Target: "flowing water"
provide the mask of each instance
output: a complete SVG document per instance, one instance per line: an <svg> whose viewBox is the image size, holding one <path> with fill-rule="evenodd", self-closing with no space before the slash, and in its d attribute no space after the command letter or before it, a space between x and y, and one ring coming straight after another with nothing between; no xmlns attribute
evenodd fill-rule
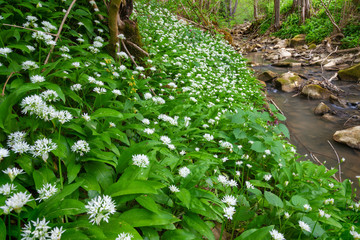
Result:
<svg viewBox="0 0 360 240"><path fill-rule="evenodd" d="M299 154L308 154L310 159L310 152L322 162L326 161L325 166L330 167L338 168L338 160L335 152L331 146L332 144L340 158L345 158L345 162L341 164L342 178L346 177L357 182L356 176L360 175L360 151L349 147L346 145L335 142L332 138L335 131L344 129L344 123L346 119L341 120L337 122L331 122L313 113L314 109L322 100L312 100L300 95L293 98L294 93L286 93L275 89L268 84L267 90L269 96L284 113L287 119L286 124L290 132L291 136L290 142L296 146ZM281 68L272 66L261 58L261 53L252 53L244 57L261 65L252 68L256 71L263 71L270 70L277 73L282 73L291 71L305 75L306 77L321 80L323 76L328 79L335 73L330 71L322 73L320 66L303 67L293 68ZM360 99L360 91L354 83L337 81L333 81L334 84L347 92L347 99L355 98ZM350 116L357 113L360 115L360 112L354 108L341 109L342 113ZM336 111L339 107L328 102L324 102L329 106ZM327 142L330 141L331 145Z"/></svg>

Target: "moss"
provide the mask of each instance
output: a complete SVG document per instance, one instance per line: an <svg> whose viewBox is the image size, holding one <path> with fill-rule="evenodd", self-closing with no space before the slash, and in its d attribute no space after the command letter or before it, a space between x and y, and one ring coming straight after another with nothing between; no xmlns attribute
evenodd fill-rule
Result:
<svg viewBox="0 0 360 240"><path fill-rule="evenodd" d="M360 63L349 68L341 70L338 73L341 80L358 81L360 80Z"/></svg>
<svg viewBox="0 0 360 240"><path fill-rule="evenodd" d="M316 44L313 43L309 45L309 50L315 49L316 48Z"/></svg>

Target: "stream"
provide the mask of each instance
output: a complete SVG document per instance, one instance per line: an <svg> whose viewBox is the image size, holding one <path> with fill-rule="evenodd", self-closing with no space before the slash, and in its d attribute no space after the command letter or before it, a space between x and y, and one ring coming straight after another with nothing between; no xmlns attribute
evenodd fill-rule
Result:
<svg viewBox="0 0 360 240"><path fill-rule="evenodd" d="M360 151L349 147L346 145L334 141L332 137L337 130L341 130L347 128L344 124L349 117L343 117L339 120L334 122L325 119L321 116L318 116L313 113L314 108L322 101L328 105L334 111L340 110L344 116L351 116L355 114L360 115L356 107L350 107L345 109L331 103L327 100L313 100L301 95L293 97L295 93L287 93L276 89L267 82L267 94L283 112L287 119L286 124L290 132L290 142L297 147L297 152L303 155L307 154L309 159L313 161L310 156L310 152L318 159L325 164L326 168L338 168L338 160L335 152L332 148L328 141L332 144L340 158L345 158L345 162L341 164L342 175L342 179L348 178L357 183L359 180L355 177L360 175ZM261 58L262 52L255 52L243 56L248 60L259 64L259 66L251 67L256 71L261 72L269 70L279 74L289 71L302 74L308 78L321 80L323 76L328 79L337 72L331 71L324 71L323 75L320 66L315 66L291 68L275 67ZM360 99L360 90L356 83L333 80L334 84L346 92L346 99Z"/></svg>

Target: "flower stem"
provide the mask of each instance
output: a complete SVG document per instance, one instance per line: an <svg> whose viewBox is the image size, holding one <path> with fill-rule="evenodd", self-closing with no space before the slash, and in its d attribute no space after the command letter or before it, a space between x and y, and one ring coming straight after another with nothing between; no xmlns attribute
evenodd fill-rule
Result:
<svg viewBox="0 0 360 240"><path fill-rule="evenodd" d="M20 213L19 211L17 218L18 216L18 235L19 233L18 239L20 239L21 235L21 224Z"/></svg>
<svg viewBox="0 0 360 240"><path fill-rule="evenodd" d="M223 221L220 234L219 239L220 240L222 239L223 232L225 228L225 222Z"/></svg>
<svg viewBox="0 0 360 240"><path fill-rule="evenodd" d="M63 188L63 181L62 170L62 166L61 159L59 156L59 171L60 179L61 191ZM62 125L60 123L59 131L58 140L58 144L60 144L61 133L61 129Z"/></svg>

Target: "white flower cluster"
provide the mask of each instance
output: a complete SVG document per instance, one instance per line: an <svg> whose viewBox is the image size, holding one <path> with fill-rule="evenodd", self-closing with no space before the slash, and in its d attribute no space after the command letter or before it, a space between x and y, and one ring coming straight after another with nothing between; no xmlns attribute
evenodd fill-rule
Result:
<svg viewBox="0 0 360 240"><path fill-rule="evenodd" d="M28 222L23 228L21 233L22 239L32 239L53 240L57 240L61 239L62 234L66 231L61 227L60 228L56 227L52 229L48 226L49 222L44 217L41 221L38 217L37 220Z"/></svg>
<svg viewBox="0 0 360 240"><path fill-rule="evenodd" d="M122 234L121 232L115 240L131 240L133 237L133 235L129 233L123 232Z"/></svg>
<svg viewBox="0 0 360 240"><path fill-rule="evenodd" d="M33 146L31 146L30 152L32 153L34 157L36 157L41 156L44 161L46 162L49 156L49 153L54 150L57 149L57 144L53 142L52 143L52 139L42 138L44 139L39 139L36 141L35 142Z"/></svg>
<svg viewBox="0 0 360 240"><path fill-rule="evenodd" d="M38 200L40 202L49 198L55 194L58 190L56 186L49 183L45 183L42 188L38 190L37 191L39 195L39 197L35 200Z"/></svg>
<svg viewBox="0 0 360 240"><path fill-rule="evenodd" d="M11 53L12 51L13 50L7 47L3 47L5 48L0 48L0 55L5 55L3 56L7 57L7 54Z"/></svg>
<svg viewBox="0 0 360 240"><path fill-rule="evenodd" d="M352 235L354 239L360 239L360 234L354 230L356 229L354 228L356 227L352 226L350 231L350 235Z"/></svg>
<svg viewBox="0 0 360 240"><path fill-rule="evenodd" d="M51 32L52 30L56 31L57 29L57 27L53 26L50 22L46 21L43 21L42 23L43 27L41 28L43 28L45 32Z"/></svg>
<svg viewBox="0 0 360 240"><path fill-rule="evenodd" d="M161 104L159 105L165 104L165 100L161 97L157 96L153 97L152 96L152 101L156 104Z"/></svg>
<svg viewBox="0 0 360 240"><path fill-rule="evenodd" d="M23 24L23 27L32 27L37 28L38 26L39 25L35 22L38 20L37 17L29 15L26 17L27 21L27 22Z"/></svg>
<svg viewBox="0 0 360 240"><path fill-rule="evenodd" d="M311 232L311 230L310 226L306 223L300 220L299 222L298 220L299 225L302 230L307 232Z"/></svg>
<svg viewBox="0 0 360 240"><path fill-rule="evenodd" d="M25 172L21 169L19 169L15 167L13 168L8 168L2 171L4 173L8 175L12 183L14 180L17 176L18 175L22 174Z"/></svg>
<svg viewBox="0 0 360 240"><path fill-rule="evenodd" d="M227 176L221 175L219 175L217 179L219 179L217 180L225 186L225 187L228 186L233 187L237 187L238 183L234 180L233 179L229 180Z"/></svg>
<svg viewBox="0 0 360 240"><path fill-rule="evenodd" d="M142 154L137 154L132 156L133 165L135 165L139 167L144 168L148 167L149 163L149 159L146 155Z"/></svg>
<svg viewBox="0 0 360 240"><path fill-rule="evenodd" d="M53 39L53 36L44 32L37 31L32 34L32 36L33 38L39 41L44 41L46 45L48 45L52 46L56 45L56 43Z"/></svg>
<svg viewBox="0 0 360 240"><path fill-rule="evenodd" d="M233 145L229 142L224 141L220 140L219 143L222 148L226 148L230 150L231 152L233 149Z"/></svg>
<svg viewBox="0 0 360 240"><path fill-rule="evenodd" d="M178 126L176 125L178 125L178 121L179 117L178 116L174 116L174 118L171 117L164 114L160 114L158 117L158 119L162 120L166 122L168 122L172 125Z"/></svg>
<svg viewBox="0 0 360 240"><path fill-rule="evenodd" d="M88 211L87 213L89 214L90 223L100 225L101 220L103 220L106 222L108 222L110 215L115 213L116 211L115 204L111 197L106 195L102 195L104 196L100 196L96 197L90 201L88 203L85 207Z"/></svg>
<svg viewBox="0 0 360 240"><path fill-rule="evenodd" d="M2 185L0 188L0 194L7 196L9 196L12 192L16 190L16 186L13 184L5 183L7 184Z"/></svg>
<svg viewBox="0 0 360 240"><path fill-rule="evenodd" d="M184 178L185 178L192 172L188 169L190 168L184 167L183 167L179 169L179 175Z"/></svg>
<svg viewBox="0 0 360 240"><path fill-rule="evenodd" d="M22 63L22 69L25 70L31 70L39 68L39 67L36 63L36 62L29 60L28 60Z"/></svg>
<svg viewBox="0 0 360 240"><path fill-rule="evenodd" d="M179 192L180 192L179 188L178 188L174 185L170 185L169 188L170 191L174 193Z"/></svg>
<svg viewBox="0 0 360 240"><path fill-rule="evenodd" d="M36 115L37 117L46 121L49 121L54 119L58 119L60 123L64 124L64 123L68 122L73 119L72 115L69 111L65 110L58 111L51 105L47 105L46 101L58 101L58 96L56 92L52 90L48 90L39 95L33 95L25 97L20 104L22 108L22 113L26 114L28 113L31 115Z"/></svg>
<svg viewBox="0 0 360 240"><path fill-rule="evenodd" d="M174 150L176 147L172 144L171 143L171 139L167 136L161 136L160 139L163 143L163 144L167 145L170 150Z"/></svg>
<svg viewBox="0 0 360 240"><path fill-rule="evenodd" d="M72 151L77 153L81 155L79 156L83 156L85 154L83 153L88 153L90 150L89 144L84 140L79 140L73 144L71 148Z"/></svg>
<svg viewBox="0 0 360 240"><path fill-rule="evenodd" d="M203 137L208 141L212 141L214 138L214 136L210 134L204 134Z"/></svg>
<svg viewBox="0 0 360 240"><path fill-rule="evenodd" d="M284 235L280 233L275 229L274 229L269 232L273 239L276 240L286 240L284 237Z"/></svg>
<svg viewBox="0 0 360 240"><path fill-rule="evenodd" d="M4 148L0 148L0 161L4 159L3 158L10 156L10 154L9 150Z"/></svg>
<svg viewBox="0 0 360 240"><path fill-rule="evenodd" d="M94 39L93 45L88 47L88 49L91 53L95 54L100 52L100 48L104 47L103 46L104 39L102 37L98 36Z"/></svg>
<svg viewBox="0 0 360 240"><path fill-rule="evenodd" d="M0 207L3 209L3 210L5 214L8 214L13 210L18 213L20 213L21 212L23 207L31 200L30 198L32 197L31 194L27 194L26 192L20 192L14 194L5 201L5 206Z"/></svg>

